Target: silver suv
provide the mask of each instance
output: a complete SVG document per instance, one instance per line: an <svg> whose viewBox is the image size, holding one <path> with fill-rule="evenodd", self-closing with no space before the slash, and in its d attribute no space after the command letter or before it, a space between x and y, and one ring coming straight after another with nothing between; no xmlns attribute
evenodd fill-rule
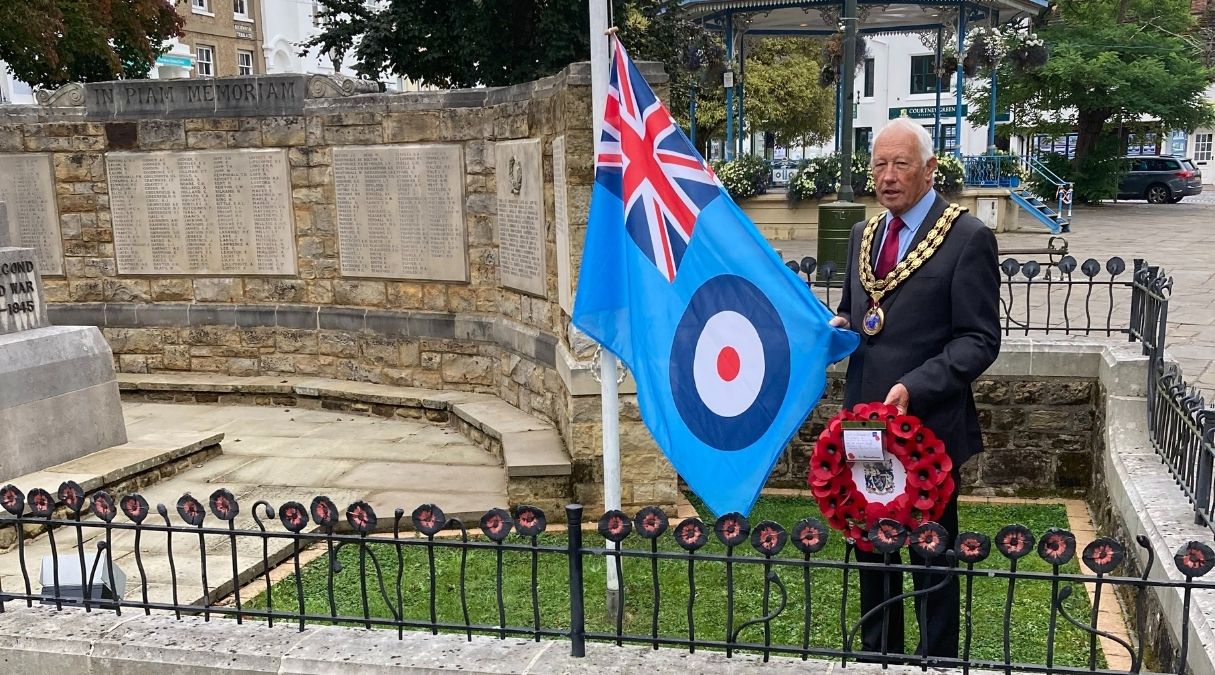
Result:
<svg viewBox="0 0 1215 675"><path fill-rule="evenodd" d="M1202 191L1202 174L1192 160L1170 156L1132 156L1123 158L1126 174L1122 177L1118 189L1118 199L1145 199L1151 203L1158 204L1180 202L1185 196L1199 195Z"/></svg>

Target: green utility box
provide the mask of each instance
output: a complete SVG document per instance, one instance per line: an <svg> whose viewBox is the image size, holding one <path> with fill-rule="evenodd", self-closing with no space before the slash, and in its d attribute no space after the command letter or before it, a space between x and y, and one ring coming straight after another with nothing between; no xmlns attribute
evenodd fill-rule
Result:
<svg viewBox="0 0 1215 675"><path fill-rule="evenodd" d="M842 284L847 265L850 232L853 225L865 219L865 207L862 203L838 202L820 204L817 243L818 279L825 279L823 271L825 264L829 261L833 263L836 271L832 278L833 282Z"/></svg>

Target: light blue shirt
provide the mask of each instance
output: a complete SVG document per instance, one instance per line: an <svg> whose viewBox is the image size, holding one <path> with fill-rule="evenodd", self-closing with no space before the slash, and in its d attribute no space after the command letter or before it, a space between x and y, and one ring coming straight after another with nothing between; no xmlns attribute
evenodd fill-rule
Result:
<svg viewBox="0 0 1215 675"><path fill-rule="evenodd" d="M904 223L904 228L898 233L899 239L898 258L899 262L905 257L918 230L923 223L936 200L937 194L934 189L930 189L922 198L905 213L901 217ZM881 249L885 243L885 228L883 228L877 258L880 259ZM886 224L888 225L891 215L887 212Z"/></svg>

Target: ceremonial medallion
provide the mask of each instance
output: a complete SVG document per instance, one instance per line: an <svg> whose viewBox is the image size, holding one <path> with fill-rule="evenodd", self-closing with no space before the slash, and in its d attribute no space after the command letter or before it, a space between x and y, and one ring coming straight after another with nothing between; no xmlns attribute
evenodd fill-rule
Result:
<svg viewBox="0 0 1215 675"><path fill-rule="evenodd" d="M870 336L877 335L882 329L884 325L884 312L881 307L875 305L868 310L865 314L862 321L862 329L865 334Z"/></svg>

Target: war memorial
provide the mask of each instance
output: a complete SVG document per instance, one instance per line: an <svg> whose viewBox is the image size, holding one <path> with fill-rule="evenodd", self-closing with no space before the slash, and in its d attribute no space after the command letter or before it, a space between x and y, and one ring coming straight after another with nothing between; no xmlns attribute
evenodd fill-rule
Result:
<svg viewBox="0 0 1215 675"><path fill-rule="evenodd" d="M428 672L460 664L475 672L566 672L578 668L718 669L733 662L780 670L878 667L854 662L842 616L822 618L835 633L774 641L766 623L782 611L810 619L810 577L840 576L839 564L814 568L818 524L682 521L682 485L640 420L631 380L621 380L621 511L604 515L600 404L595 345L569 324L594 173L590 65L577 62L553 77L504 88L387 94L342 77L284 76L76 84L50 94L36 107L0 107L0 201L7 205L7 225L0 228L0 379L13 384L0 390L0 503L9 515L0 522L0 658L8 669L147 672ZM1164 356L1165 270L1131 261L1075 263L1044 273L1043 267L1004 269L1010 301L1000 359L974 387L988 450L961 470L969 492L980 497L1076 497L1088 505L1095 526L1084 545L1072 531L1032 532L1021 550L993 531L985 553L958 551L962 569L1002 552L999 609L1013 606L1013 584L1047 583L1083 553L1088 577L1063 578L1088 598L1075 633L1092 660L1055 667L1049 642L1039 670L1215 673L1215 593L1202 577L1212 564L1190 542L1209 542L1212 421L1186 407L1184 380ZM748 568L751 577L702 583L701 594L763 596L762 612L729 617L725 635L659 630L658 560L690 577L698 548L714 538L725 546L696 568ZM777 464L768 488L805 491L808 459L825 422L840 408L843 370L836 366L823 400ZM328 564L329 608L256 604L253 597L342 547L360 553L339 570ZM553 559L565 594L550 604L524 591L507 622L502 592L505 555ZM500 560L478 589L499 611L489 622L469 619L471 570L436 582L435 556L458 548ZM621 562L643 629L589 625L604 612L601 594L581 585ZM1056 590L1037 611L1063 630L1069 594ZM332 583L339 574L355 575L354 610L336 608ZM1039 579L1016 572L1016 560L1031 549L1049 564ZM1205 471L1205 489L1187 496L1174 475ZM443 438L408 461L394 457L414 438ZM419 560L406 587L379 566ZM436 596L458 594L463 612L436 618ZM662 96L666 77L654 63L640 70ZM686 589L662 611L693 615ZM546 582L533 563L525 589ZM1004 668L1003 662L974 658L974 668ZM605 539L633 552L615 556Z"/></svg>

